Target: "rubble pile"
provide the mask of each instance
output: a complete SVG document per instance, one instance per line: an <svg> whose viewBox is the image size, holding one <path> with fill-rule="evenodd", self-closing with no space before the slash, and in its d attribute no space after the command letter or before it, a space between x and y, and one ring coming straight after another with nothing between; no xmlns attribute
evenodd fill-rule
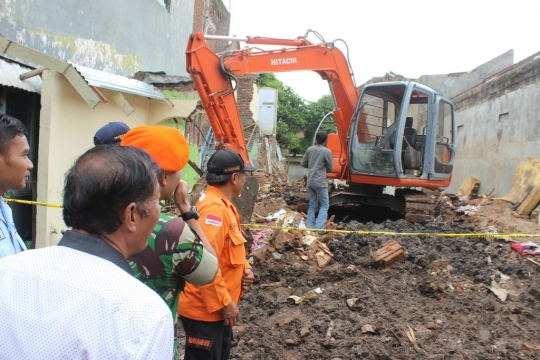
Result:
<svg viewBox="0 0 540 360"><path fill-rule="evenodd" d="M345 222L328 222L326 228L344 231L360 231L400 233L422 233L426 236L368 235L343 232L310 232L297 228L307 217L298 207L307 196L303 182L290 184L274 182L260 194L253 218L255 224L284 226L288 229L252 229L257 247L251 246L249 258L255 270L255 282L240 304L241 321L234 329L233 359L383 359L509 358L534 359L539 357L540 332L538 311L540 307L540 258L529 260L512 248L512 244L539 240L480 237L472 236L476 233L540 233L537 223L518 216L511 204L492 201L493 197L480 194L477 199L442 193L438 195L438 214L436 220L423 225L411 223L404 220L361 223L353 220ZM457 237L453 234L468 234L472 237Z"/></svg>

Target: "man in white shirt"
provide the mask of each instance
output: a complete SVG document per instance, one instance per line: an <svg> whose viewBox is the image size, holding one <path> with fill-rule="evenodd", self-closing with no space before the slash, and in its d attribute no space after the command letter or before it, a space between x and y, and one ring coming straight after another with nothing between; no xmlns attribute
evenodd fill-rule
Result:
<svg viewBox="0 0 540 360"><path fill-rule="evenodd" d="M145 152L134 147L100 146L91 149L79 158L67 174L64 187L63 212L64 222L73 229L66 232L58 245L38 250L29 250L15 256L7 256L0 260L0 337L0 359L173 359L173 324L170 312L164 301L154 292L134 277L126 259L146 248L150 234L160 215L158 179L162 172Z"/></svg>
<svg viewBox="0 0 540 360"><path fill-rule="evenodd" d="M28 178L33 167L32 161L27 157L30 149L25 135L26 131L25 126L18 120L10 116L4 114L0 114L0 258L26 250L26 246L18 233L13 221L11 208L3 201L3 196L6 191L13 190L19 190L25 188Z"/></svg>

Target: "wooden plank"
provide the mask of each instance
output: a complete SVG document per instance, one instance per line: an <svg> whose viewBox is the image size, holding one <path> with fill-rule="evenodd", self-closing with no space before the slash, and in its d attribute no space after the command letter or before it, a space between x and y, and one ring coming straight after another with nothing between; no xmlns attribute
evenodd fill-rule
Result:
<svg viewBox="0 0 540 360"><path fill-rule="evenodd" d="M40 65L47 68L54 70L63 74L71 65L65 61L57 59L37 51L21 45L17 43L10 41L9 45L5 51L6 55L7 54L31 63Z"/></svg>
<svg viewBox="0 0 540 360"><path fill-rule="evenodd" d="M10 40L2 36L0 36L0 50L2 53L6 53L6 51L10 44Z"/></svg>
<svg viewBox="0 0 540 360"><path fill-rule="evenodd" d="M116 93L113 93L112 98L115 102L122 110L125 114L127 116L128 116L135 111L134 110L130 104L125 98L122 93L118 92L114 92Z"/></svg>
<svg viewBox="0 0 540 360"><path fill-rule="evenodd" d="M41 67L19 75L20 80L24 80L38 75L41 75L43 71L47 69L46 67Z"/></svg>
<svg viewBox="0 0 540 360"><path fill-rule="evenodd" d="M88 84L84 78L75 70L70 64L68 68L63 74L71 84L92 109L96 107L101 101L99 97L92 89Z"/></svg>
<svg viewBox="0 0 540 360"><path fill-rule="evenodd" d="M95 86L91 86L91 87L101 100L102 101L105 103L109 102L108 101L107 99L101 91L96 87Z"/></svg>
<svg viewBox="0 0 540 360"><path fill-rule="evenodd" d="M516 202L512 207L512 211L515 211L521 204L529 194L533 188L532 185L529 185L521 195Z"/></svg>

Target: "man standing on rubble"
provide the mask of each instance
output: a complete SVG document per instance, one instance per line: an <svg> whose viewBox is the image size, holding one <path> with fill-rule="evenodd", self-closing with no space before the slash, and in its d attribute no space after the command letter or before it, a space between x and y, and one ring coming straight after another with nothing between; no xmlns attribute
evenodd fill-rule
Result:
<svg viewBox="0 0 540 360"><path fill-rule="evenodd" d="M239 321L240 317L237 305L243 293L253 282L253 271L246 259L245 240L240 225L239 215L231 200L235 197L239 196L246 180L246 176L250 176L254 168L245 164L240 155L233 150L218 150L208 160L206 180L209 188L201 195L196 207L200 214L199 222L215 250L219 260L219 270L214 281L204 287L187 284L180 296L178 311L186 334L185 360L229 359L232 336L232 326Z"/></svg>
<svg viewBox="0 0 540 360"><path fill-rule="evenodd" d="M2 113L0 116L0 258L9 255L19 253L27 249L18 233L13 221L11 208L4 201L3 196L6 191L15 190L19 190L25 188L28 178L34 165L28 157L30 149L26 136L26 127L18 120Z"/></svg>
<svg viewBox="0 0 540 360"><path fill-rule="evenodd" d="M144 151L130 147L108 146L92 148L80 157L66 175L63 200L63 220L72 230L66 231L58 245L30 251L0 259L0 337L0 358L8 359L172 359L173 323L169 309L159 296L133 277L127 258L143 250L147 245L148 238L159 217L159 187L157 179L161 171Z"/></svg>
<svg viewBox="0 0 540 360"><path fill-rule="evenodd" d="M130 257L130 264L136 277L160 295L170 308L175 324L177 320L178 294L182 290L184 279L191 283L198 285L205 285L213 280L218 269L218 261L212 247L197 221L198 215L195 208L190 205L188 198L188 190L187 183L181 180L181 170L186 164L189 158L189 150L187 142L181 132L176 129L160 126L139 126L127 132L122 138L121 146L133 146L146 151L165 173L160 180L160 200L171 200L174 196L174 201L180 213L180 217L173 217L162 214L149 239L148 244L143 251ZM175 358L177 358L177 335L175 326Z"/></svg>
<svg viewBox="0 0 540 360"><path fill-rule="evenodd" d="M309 228L323 229L324 225L327 220L327 216L329 205L328 183L325 175L333 170L333 159L331 151L326 147L328 135L326 131L319 131L316 135L317 144L308 148L301 162L301 166L308 169L307 184L309 199L307 226ZM317 209L318 202L320 202L320 209L317 217L315 220L315 213Z"/></svg>

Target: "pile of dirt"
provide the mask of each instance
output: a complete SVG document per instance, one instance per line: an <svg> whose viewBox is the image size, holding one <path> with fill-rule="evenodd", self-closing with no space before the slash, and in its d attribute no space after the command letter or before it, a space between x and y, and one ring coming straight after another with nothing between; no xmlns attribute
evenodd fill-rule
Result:
<svg viewBox="0 0 540 360"><path fill-rule="evenodd" d="M344 208L346 222L330 223L327 227L339 230L378 232L366 235L345 232L313 233L297 230L267 230L267 237L259 240L260 249L249 255L256 275L254 283L244 296L239 305L241 320L235 327L231 359L494 359L539 359L540 353L540 259L521 255L511 250L510 243L532 241L539 243L540 239L499 239L474 236L478 233L540 233L538 223L519 216L511 210L511 204L478 200L472 211L460 212L442 195L436 219L424 225L410 223L403 220L383 220L378 223L352 220L364 218L352 215L374 212L370 207ZM307 197L306 188L301 180L294 183L275 181L261 188L253 217L254 223L281 210L287 211L278 222L305 217ZM372 261L372 254L393 238L406 249L406 258L387 267L376 266ZM385 235L380 232L427 234L411 236ZM452 234L471 234L471 237L453 237ZM526 257L535 259L539 264L527 261ZM252 233L261 232L262 228L255 228Z"/></svg>
<svg viewBox="0 0 540 360"><path fill-rule="evenodd" d="M374 267L370 260L370 252L380 247L388 238L381 236L366 236L353 234L332 238L328 248L335 254L330 264L321 270L314 260L305 261L293 242L291 247L280 253L279 259L272 254L254 264L256 281L240 303L241 323L235 326L232 359L343 359L364 358L368 359L441 358L537 358L538 353L523 350L524 343L538 343L540 333L538 312L540 301L539 266L525 260L515 253L510 253L508 244L483 238L421 237L404 237L397 240L406 248L408 256L405 260L388 268ZM438 223L419 226L400 220L381 224L348 224L347 229L381 231L462 233L468 230L461 225ZM509 296L504 303L486 288L494 281L501 281L502 276L506 280ZM290 295L304 296L318 287L322 293L297 305L286 299ZM416 338L417 350L406 334L410 326ZM352 310L347 304L347 299L357 299ZM361 329L369 324L375 332L365 332Z"/></svg>
<svg viewBox="0 0 540 360"><path fill-rule="evenodd" d="M471 214L456 213L455 209L441 212L435 221L422 225L399 220L379 223L350 221L333 225L339 230L410 233L426 233L418 236L361 235L352 233L309 234L305 232L277 230L266 239L266 249L257 251L251 257L256 276L255 281L240 303L241 322L234 327L232 359L485 359L506 358L537 359L540 353L534 350L540 343L540 266L512 251L508 240L477 237L473 234L495 229L500 233L540 233L537 223L519 217L507 210L512 204L488 202ZM282 208L289 213L297 211L295 202L306 193L299 181L294 184L282 184L264 195L255 212L263 217ZM407 258L388 267L374 266L370 255L390 239L396 239L406 250ZM318 261L323 245L332 253L331 261L322 267ZM507 297L504 302L488 287L505 289ZM314 251L305 242L305 237L322 245ZM435 236L431 234L457 234L470 233L470 237ZM307 298L297 304L292 296L298 296L297 301L308 294ZM532 239L514 239L514 241L528 241Z"/></svg>

